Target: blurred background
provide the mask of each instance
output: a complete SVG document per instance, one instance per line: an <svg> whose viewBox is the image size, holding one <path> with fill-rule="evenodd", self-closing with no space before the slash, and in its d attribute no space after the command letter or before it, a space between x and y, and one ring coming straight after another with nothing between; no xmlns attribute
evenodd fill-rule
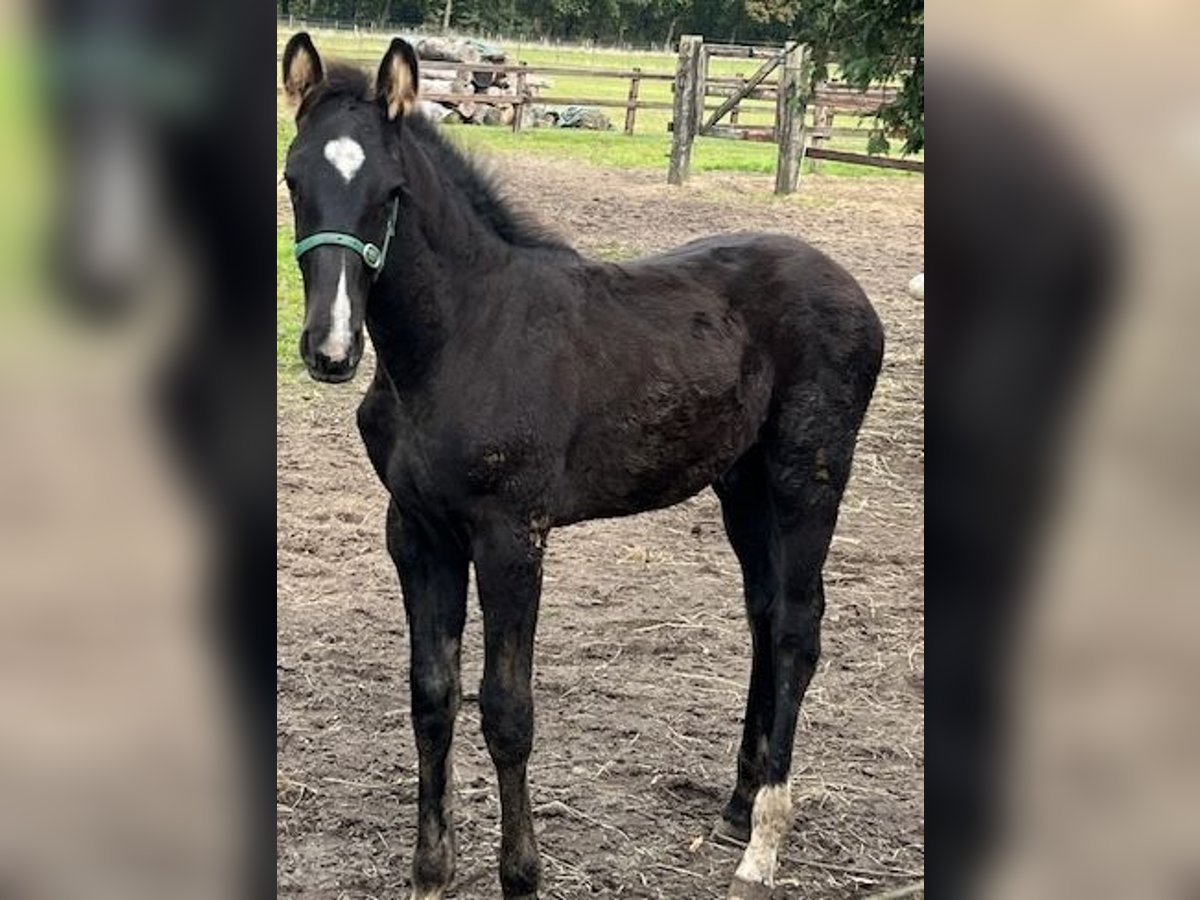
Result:
<svg viewBox="0 0 1200 900"><path fill-rule="evenodd" d="M274 402L273 381L273 98L272 19L229 3L182 4L59 0L40 4L8 3L0 13L0 473L0 897L213 897L269 895L272 851Z"/></svg>
<svg viewBox="0 0 1200 900"><path fill-rule="evenodd" d="M927 436L928 880L956 894L1019 897L1194 897L1200 889L1196 703L1189 697L1198 675L1195 569L1197 476L1196 356L1191 350L1197 313L1196 198L1200 179L1198 74L1190 44L1198 23L1193 3L938 4L928 26L934 166L928 219L932 301L928 309Z"/></svg>
<svg viewBox="0 0 1200 900"><path fill-rule="evenodd" d="M0 711L0 897L266 897L273 865L274 508L273 183L276 177L274 18L234 3L62 2L0 6ZM1200 748L1197 595L1197 323L1200 172L1200 78L1192 49L1200 16L1191 2L1025 2L935 3L926 40L934 60L927 411L927 714L928 882L935 897L1200 897Z"/></svg>

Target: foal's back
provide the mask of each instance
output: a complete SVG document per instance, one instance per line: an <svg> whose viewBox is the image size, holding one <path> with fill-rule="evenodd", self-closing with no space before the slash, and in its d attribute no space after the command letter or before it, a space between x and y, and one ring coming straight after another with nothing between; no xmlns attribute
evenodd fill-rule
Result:
<svg viewBox="0 0 1200 900"><path fill-rule="evenodd" d="M783 235L743 233L703 238L666 253L625 264L579 262L589 272L582 280L581 311L564 327L557 352L569 363L558 367L565 381L563 415L569 420L556 521L565 522L668 506L704 489L756 443L773 410L789 395L819 390L832 362L874 379L882 332L867 298L850 275L810 245Z"/></svg>

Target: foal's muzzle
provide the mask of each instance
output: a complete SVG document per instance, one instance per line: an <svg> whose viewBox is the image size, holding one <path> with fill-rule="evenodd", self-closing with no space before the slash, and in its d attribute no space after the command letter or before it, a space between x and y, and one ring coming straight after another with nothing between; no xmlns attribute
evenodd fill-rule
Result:
<svg viewBox="0 0 1200 900"><path fill-rule="evenodd" d="M351 380L355 375L363 354L364 340L361 330L353 334L350 349L346 356L338 360L332 360L318 349L313 348L308 330L304 329L300 338L300 354L311 377L318 381L330 383L339 383Z"/></svg>

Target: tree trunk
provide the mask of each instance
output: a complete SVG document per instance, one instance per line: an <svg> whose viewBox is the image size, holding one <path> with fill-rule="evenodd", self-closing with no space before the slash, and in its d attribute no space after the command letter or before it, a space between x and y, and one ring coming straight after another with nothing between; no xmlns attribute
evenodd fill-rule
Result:
<svg viewBox="0 0 1200 900"><path fill-rule="evenodd" d="M452 4L453 0L446 0L443 12L442 25L442 32L444 33L449 30L452 10Z"/></svg>
<svg viewBox="0 0 1200 900"><path fill-rule="evenodd" d="M383 0L380 11L377 23L377 27L382 29L389 24L390 14L391 0Z"/></svg>

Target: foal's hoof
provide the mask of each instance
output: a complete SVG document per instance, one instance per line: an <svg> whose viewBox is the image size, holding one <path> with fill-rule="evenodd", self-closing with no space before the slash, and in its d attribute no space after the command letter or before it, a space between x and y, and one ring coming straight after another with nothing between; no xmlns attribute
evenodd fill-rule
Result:
<svg viewBox="0 0 1200 900"><path fill-rule="evenodd" d="M770 900L773 896L773 889L762 882L752 882L735 876L732 880L727 900Z"/></svg>
<svg viewBox="0 0 1200 900"><path fill-rule="evenodd" d="M732 823L723 817L719 817L714 824L711 834L712 840L717 843L740 848L744 848L750 840L750 827Z"/></svg>

